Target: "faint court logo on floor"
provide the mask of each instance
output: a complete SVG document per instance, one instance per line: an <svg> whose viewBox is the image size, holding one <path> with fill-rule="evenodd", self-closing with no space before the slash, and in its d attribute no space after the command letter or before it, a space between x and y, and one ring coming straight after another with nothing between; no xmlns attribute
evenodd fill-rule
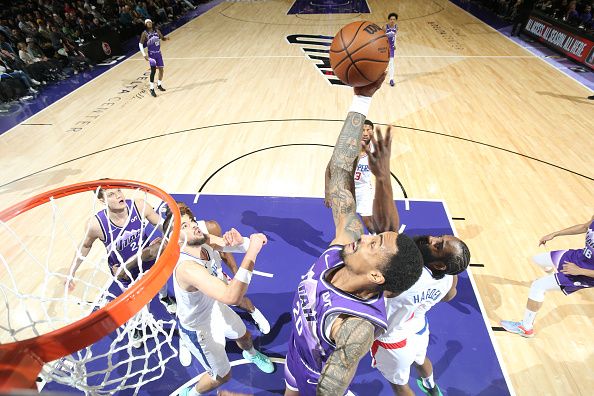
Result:
<svg viewBox="0 0 594 396"><path fill-rule="evenodd" d="M314 65L328 83L332 85L347 86L336 77L330 65L329 50L334 36L303 34L294 34L286 37L289 44L295 45L299 45L301 49L308 59L313 62Z"/></svg>

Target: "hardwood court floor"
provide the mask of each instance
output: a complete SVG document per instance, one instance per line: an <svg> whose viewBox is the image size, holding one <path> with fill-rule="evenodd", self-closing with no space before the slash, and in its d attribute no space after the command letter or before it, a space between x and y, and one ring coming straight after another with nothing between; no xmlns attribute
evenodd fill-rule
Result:
<svg viewBox="0 0 594 396"><path fill-rule="evenodd" d="M382 22L390 10L400 13L395 89L385 85L374 97L369 118L378 123L397 125L392 167L410 197L446 200L453 216L466 218L455 223L460 236L470 244L473 262L486 265L472 270L491 325L496 327L500 319L521 319L530 281L543 274L530 264L529 257L544 250L536 245L541 235L588 220L594 214L592 158L594 150L592 104L585 99L589 91L447 1L401 0L391 9L385 2L369 1L372 15L286 15L291 1L225 2L172 33L163 46L167 92L154 99L146 95L147 65L137 54L27 121L45 126L21 125L0 137L2 208L28 196L67 183L104 177L145 180L174 193L195 193L218 168L243 155L267 147L290 145L261 151L228 165L208 182L203 191L211 193L322 197L324 168L338 133L352 96L350 89L329 85L297 45L288 44L286 36L294 34L333 35L342 25L361 18ZM594 386L590 368L594 365L594 344L590 336L594 310L594 295L589 290L572 295L549 294L536 322L537 337L529 340L496 331L494 337L517 394L587 395ZM546 248L583 248L583 236L554 239Z"/></svg>

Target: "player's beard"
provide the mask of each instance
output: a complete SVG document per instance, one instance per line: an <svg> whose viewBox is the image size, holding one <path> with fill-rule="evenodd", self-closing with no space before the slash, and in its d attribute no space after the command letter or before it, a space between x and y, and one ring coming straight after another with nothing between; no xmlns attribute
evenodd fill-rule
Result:
<svg viewBox="0 0 594 396"><path fill-rule="evenodd" d="M207 239L206 235L203 234L201 237L189 238L187 244L190 246L198 246L202 245L206 243Z"/></svg>
<svg viewBox="0 0 594 396"><path fill-rule="evenodd" d="M431 252L429 244L429 235L423 235L421 236L417 236L413 237L413 239L420 251L423 257L424 266L434 261L439 261L439 258L435 257Z"/></svg>

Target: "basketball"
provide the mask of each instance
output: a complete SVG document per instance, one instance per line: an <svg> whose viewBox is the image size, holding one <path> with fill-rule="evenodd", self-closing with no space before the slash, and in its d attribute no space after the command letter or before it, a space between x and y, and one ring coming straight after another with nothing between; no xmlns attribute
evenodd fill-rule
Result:
<svg viewBox="0 0 594 396"><path fill-rule="evenodd" d="M384 30L373 22L365 21L356 21L345 26L335 35L330 48L330 64L336 76L347 85L354 87L364 86L376 81L386 69L389 61L389 42Z"/></svg>

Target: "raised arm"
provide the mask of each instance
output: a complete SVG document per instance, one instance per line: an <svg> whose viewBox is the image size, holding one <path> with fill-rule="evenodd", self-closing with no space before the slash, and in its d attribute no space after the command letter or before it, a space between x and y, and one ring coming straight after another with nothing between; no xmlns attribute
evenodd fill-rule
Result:
<svg viewBox="0 0 594 396"><path fill-rule="evenodd" d="M369 322L361 318L349 316L342 316L337 319L333 325L332 338L335 340L336 348L329 357L323 368L317 387L316 395L321 396L326 396L344 395L355 374L358 364L362 357L366 355L371 348L374 338L374 326Z"/></svg>
<svg viewBox="0 0 594 396"><path fill-rule="evenodd" d="M251 274L253 270L256 258L262 247L267 241L266 237L262 234L252 234L250 237L250 245L236 274L229 284L226 284L217 278L210 275L203 266L193 264L192 262L185 262L180 265L177 270L176 275L179 282L185 284L190 285L216 300L228 305L236 305L240 303L246 292L251 279Z"/></svg>
<svg viewBox="0 0 594 396"><path fill-rule="evenodd" d="M372 153L368 147L366 147L370 169L375 177L376 182L372 218L374 226L374 232L379 233L389 231L398 232L400 227L398 211L394 203L391 181L390 165L391 151L391 142L392 138L391 131L391 127L387 128L386 133L384 138L379 127L375 131L377 137L372 136L372 144L375 149Z"/></svg>
<svg viewBox="0 0 594 396"><path fill-rule="evenodd" d="M365 87L354 88L355 98L339 135L329 164L330 178L328 189L328 194L336 229L336 236L331 244L347 244L359 239L363 231L363 225L356 213L356 203L353 195L354 187L354 167L359 155L363 126L373 94L379 89L385 78L385 72L378 81Z"/></svg>

